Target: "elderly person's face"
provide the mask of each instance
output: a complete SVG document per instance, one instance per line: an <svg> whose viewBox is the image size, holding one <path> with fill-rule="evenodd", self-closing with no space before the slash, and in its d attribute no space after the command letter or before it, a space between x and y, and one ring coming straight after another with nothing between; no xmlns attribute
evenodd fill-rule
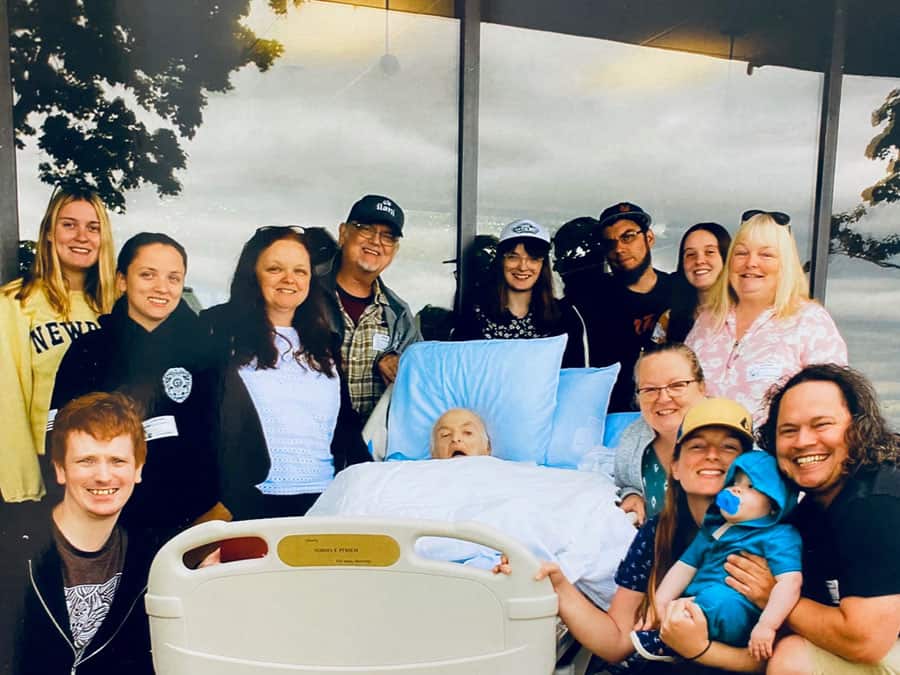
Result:
<svg viewBox="0 0 900 675"><path fill-rule="evenodd" d="M689 408L704 398L705 394L704 383L696 381L691 362L680 353L667 351L648 355L641 359L637 374L638 401L642 417L653 430L662 434L675 434Z"/></svg>
<svg viewBox="0 0 900 675"><path fill-rule="evenodd" d="M846 438L852 421L852 417L839 387L832 382L820 381L809 381L796 385L783 394L779 407L775 433L776 455L781 472L818 502L828 505L840 491L846 478L844 465L849 456L849 449Z"/></svg>
<svg viewBox="0 0 900 675"><path fill-rule="evenodd" d="M481 456L490 455L490 446L484 425L480 418L472 411L465 409L451 409L441 416L434 425L432 439L432 457L438 459L445 459L460 456Z"/></svg>

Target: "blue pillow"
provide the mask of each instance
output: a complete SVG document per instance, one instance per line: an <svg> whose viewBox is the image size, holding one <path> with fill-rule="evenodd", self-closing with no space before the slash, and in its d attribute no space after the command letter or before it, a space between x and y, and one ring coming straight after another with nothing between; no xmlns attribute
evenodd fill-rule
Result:
<svg viewBox="0 0 900 675"><path fill-rule="evenodd" d="M561 370L557 399L557 407L554 415L552 435L545 461L545 465L562 468L576 468L586 452L603 443L606 414L612 389L621 366L617 363L604 368L574 368Z"/></svg>
<svg viewBox="0 0 900 675"><path fill-rule="evenodd" d="M623 431L642 415L638 412L622 412L609 414L606 420L606 426L603 439L603 445L609 448L617 448Z"/></svg>
<svg viewBox="0 0 900 675"><path fill-rule="evenodd" d="M442 414L451 408L461 407L473 409L485 422L491 442L493 455L502 459L541 463L545 457L550 438L566 335L549 338L505 340L479 340L464 342L422 342L411 345L403 353L393 391L388 418L387 459L422 459L430 457L430 437L432 426Z"/></svg>

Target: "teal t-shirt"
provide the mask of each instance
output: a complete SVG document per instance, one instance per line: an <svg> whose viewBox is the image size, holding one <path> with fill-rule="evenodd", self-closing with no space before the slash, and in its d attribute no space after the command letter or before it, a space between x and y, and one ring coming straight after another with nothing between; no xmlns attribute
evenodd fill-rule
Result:
<svg viewBox="0 0 900 675"><path fill-rule="evenodd" d="M641 468L642 482L645 498L646 517L650 518L658 514L664 506L667 486L667 473L659 461L651 442L646 448L643 455Z"/></svg>

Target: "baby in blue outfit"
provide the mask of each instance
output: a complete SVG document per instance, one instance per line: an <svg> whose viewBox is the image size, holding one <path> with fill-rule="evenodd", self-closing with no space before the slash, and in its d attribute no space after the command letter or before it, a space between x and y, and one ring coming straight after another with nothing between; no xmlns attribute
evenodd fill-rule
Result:
<svg viewBox="0 0 900 675"><path fill-rule="evenodd" d="M656 615L664 617L667 604L680 596L692 596L707 618L710 641L720 641L736 646L748 645L752 655L758 659L770 658L775 634L798 600L802 583L801 566L801 537L793 526L781 522L797 501L797 493L780 475L775 458L762 451L748 451L737 457L729 468L724 489L718 495L693 542L665 576L656 593ZM726 584L724 566L727 556L745 551L765 558L776 581L766 608L762 612L746 598ZM675 653L660 641L658 630L632 632L632 639L638 654L649 660L673 660Z"/></svg>

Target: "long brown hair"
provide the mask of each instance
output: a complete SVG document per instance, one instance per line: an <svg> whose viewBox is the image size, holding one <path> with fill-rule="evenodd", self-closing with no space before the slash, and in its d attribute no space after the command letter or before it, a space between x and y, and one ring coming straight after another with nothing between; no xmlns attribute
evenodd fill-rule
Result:
<svg viewBox="0 0 900 675"><path fill-rule="evenodd" d="M117 296L115 277L114 249L109 218L104 204L97 194L89 189L59 187L52 195L40 225L35 258L29 271L25 276L15 298L23 303L35 292L40 289L45 293L48 301L55 312L67 319L71 310L68 294L68 287L62 271L55 245L55 226L59 213L64 206L75 201L89 202L96 212L100 227L100 246L97 263L88 270L85 278L84 295L89 306L99 315L110 312Z"/></svg>
<svg viewBox="0 0 900 675"><path fill-rule="evenodd" d="M504 276L504 255L515 249L521 242L529 256L542 260L542 266L536 282L532 290L530 305L536 327L544 330L559 319L561 312L558 301L554 298L552 272L549 257L550 244L534 237L516 237L500 243L497 247L496 255L492 264L495 283L494 293L486 287L487 297L483 307L490 318L495 321L500 321L508 305L509 289Z"/></svg>

